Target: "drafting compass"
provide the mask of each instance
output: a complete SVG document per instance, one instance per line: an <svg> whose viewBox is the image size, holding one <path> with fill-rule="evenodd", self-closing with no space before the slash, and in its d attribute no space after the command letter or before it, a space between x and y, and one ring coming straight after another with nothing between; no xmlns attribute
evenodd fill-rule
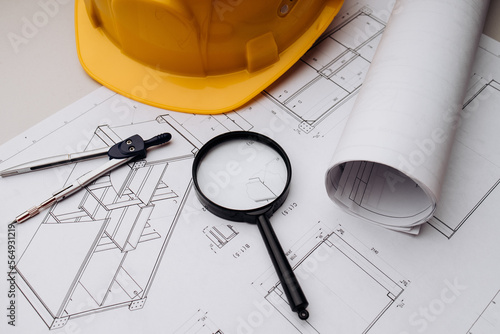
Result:
<svg viewBox="0 0 500 334"><path fill-rule="evenodd" d="M41 210L62 200L83 188L91 182L118 167L128 162L145 158L148 148L166 143L171 139L171 133L163 133L148 140L144 140L138 135L134 135L110 147L89 151L50 157L26 163L1 171L0 176L4 177L16 175L49 168L62 165L101 157L105 155L109 157L108 161L98 168L80 177L70 184L56 192L49 198L38 205L33 207L16 217L13 223L21 223L38 214Z"/></svg>

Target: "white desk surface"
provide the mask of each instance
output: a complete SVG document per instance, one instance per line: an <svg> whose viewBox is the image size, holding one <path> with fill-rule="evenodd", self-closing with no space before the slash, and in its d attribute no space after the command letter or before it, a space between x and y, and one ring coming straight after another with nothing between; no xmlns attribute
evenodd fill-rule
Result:
<svg viewBox="0 0 500 334"><path fill-rule="evenodd" d="M74 30L74 0L59 0L45 3L58 4L48 9L49 13L41 7L38 0L26 0L22 1L0 1L0 74L0 145L54 113L101 86L88 76L80 65L76 52ZM500 41L500 0L491 0L488 16L484 31L488 35ZM29 31L27 21L32 23L36 19L39 26ZM11 40L18 38L16 46Z"/></svg>

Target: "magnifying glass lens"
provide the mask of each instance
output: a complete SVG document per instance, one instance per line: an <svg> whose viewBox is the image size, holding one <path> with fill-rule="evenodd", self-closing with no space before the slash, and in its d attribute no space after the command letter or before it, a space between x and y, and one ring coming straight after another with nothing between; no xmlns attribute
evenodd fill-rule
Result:
<svg viewBox="0 0 500 334"><path fill-rule="evenodd" d="M197 175L198 185L202 193L211 201L226 208L236 210L249 210L261 207L273 201L286 189L288 173L287 166L281 155L271 147L257 141L242 139L235 139L220 143L208 151L198 166Z"/></svg>

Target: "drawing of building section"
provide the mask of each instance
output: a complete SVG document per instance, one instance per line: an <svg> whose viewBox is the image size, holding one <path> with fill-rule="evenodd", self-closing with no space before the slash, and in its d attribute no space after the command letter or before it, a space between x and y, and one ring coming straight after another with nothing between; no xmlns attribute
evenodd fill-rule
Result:
<svg viewBox="0 0 500 334"><path fill-rule="evenodd" d="M498 291L494 297L478 318L467 332L467 334L495 334L500 332L500 291Z"/></svg>
<svg viewBox="0 0 500 334"><path fill-rule="evenodd" d="M430 219L429 224L435 228L446 237L451 238L493 192L497 190L500 180L500 152L497 144L500 140L500 123L494 121L497 117L492 117L498 110L500 103L500 82L493 80L487 80L476 75L472 78L469 91L460 118L453 120L458 128L449 163L443 187L441 198L434 216Z"/></svg>
<svg viewBox="0 0 500 334"><path fill-rule="evenodd" d="M234 238L239 234L232 225L224 225L223 224L216 226L208 226L203 229L203 232L210 241L212 250L216 247L219 249L223 248L227 244Z"/></svg>
<svg viewBox="0 0 500 334"><path fill-rule="evenodd" d="M366 74L385 27L385 23L376 17L368 7L364 7L353 15L346 15L338 20L342 21L330 32L323 36L293 67L265 91L265 95L297 120L301 131L308 133L318 124L355 95L361 86Z"/></svg>
<svg viewBox="0 0 500 334"><path fill-rule="evenodd" d="M217 327L208 314L209 313L204 311L200 309L189 319L179 328L173 334L224 334L224 332Z"/></svg>
<svg viewBox="0 0 500 334"><path fill-rule="evenodd" d="M300 320L290 309L283 291L281 285L272 272L267 272L253 283L264 294L267 301L274 307L301 333L343 333L347 334L366 333L403 292L408 281L396 278L389 266L373 255L368 248L354 248L351 243L358 242L340 226L332 231L320 225L313 229L287 252L289 260L309 302L308 310L311 316L307 321Z"/></svg>
<svg viewBox="0 0 500 334"><path fill-rule="evenodd" d="M212 138L220 134L231 131L249 131L254 127L248 121L237 112L233 112L225 114L209 115L179 113L164 115L160 116L164 121L170 124L183 133L186 138L190 139L195 146L200 147L206 142Z"/></svg>
<svg viewBox="0 0 500 334"><path fill-rule="evenodd" d="M131 162L98 179L79 192L52 207L46 216L21 257L16 268L20 278L15 283L48 327L54 329L64 326L69 319L126 306L132 311L143 308L159 267L191 186L191 169L194 147L165 122L151 122L117 128L102 126L96 130L89 146L111 145L130 136L130 132L142 134L150 131L154 133L170 132L175 140L148 153L147 159ZM92 162L80 162L74 166L72 175L82 175L90 169L88 164L105 162L96 160Z"/></svg>

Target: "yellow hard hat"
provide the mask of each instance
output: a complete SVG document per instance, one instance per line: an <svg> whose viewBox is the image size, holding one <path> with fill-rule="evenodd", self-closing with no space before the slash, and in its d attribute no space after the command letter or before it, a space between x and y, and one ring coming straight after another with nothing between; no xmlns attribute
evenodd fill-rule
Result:
<svg viewBox="0 0 500 334"><path fill-rule="evenodd" d="M134 100L158 107L177 111L212 114L230 111L244 104L272 83L301 57L328 26L341 7L343 0L76 0L75 16L77 49L81 64L89 75L105 86Z"/></svg>

